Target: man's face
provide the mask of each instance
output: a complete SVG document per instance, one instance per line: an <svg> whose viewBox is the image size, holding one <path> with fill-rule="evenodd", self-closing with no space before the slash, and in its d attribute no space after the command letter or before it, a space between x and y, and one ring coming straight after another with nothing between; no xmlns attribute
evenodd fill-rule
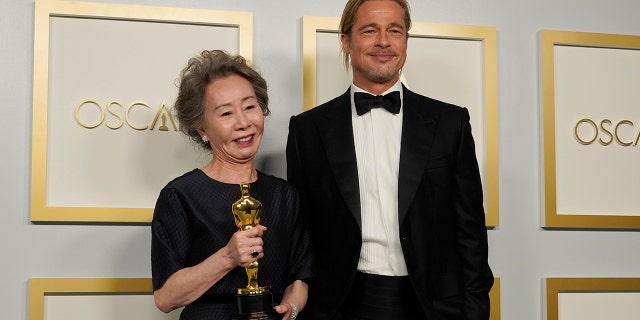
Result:
<svg viewBox="0 0 640 320"><path fill-rule="evenodd" d="M350 54L354 85L377 94L373 88L387 88L399 79L399 72L406 60L407 38L407 32L403 17L402 7L394 1L384 1L374 0L363 3L357 11L355 22L350 35L342 34L340 37L344 52Z"/></svg>

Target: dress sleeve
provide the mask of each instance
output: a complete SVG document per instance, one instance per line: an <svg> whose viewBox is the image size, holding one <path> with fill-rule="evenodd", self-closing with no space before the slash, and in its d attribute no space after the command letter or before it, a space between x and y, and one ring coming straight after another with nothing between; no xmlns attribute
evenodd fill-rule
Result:
<svg viewBox="0 0 640 320"><path fill-rule="evenodd" d="M189 217L185 211L179 196L176 190L171 188L164 188L160 193L155 206L151 228L152 234L151 255L153 290L160 288L171 275L177 271L185 267L186 255L189 249L192 228Z"/></svg>

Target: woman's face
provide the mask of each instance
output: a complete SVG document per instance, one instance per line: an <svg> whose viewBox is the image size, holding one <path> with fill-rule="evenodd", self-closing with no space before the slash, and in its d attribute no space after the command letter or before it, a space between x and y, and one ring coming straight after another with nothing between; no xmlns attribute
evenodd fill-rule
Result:
<svg viewBox="0 0 640 320"><path fill-rule="evenodd" d="M253 160L259 148L264 128L264 116L257 99L253 88L250 82L241 76L232 75L216 80L207 86L205 93L205 126L199 131L202 136L207 138L212 149L214 159L229 163L246 163Z"/></svg>

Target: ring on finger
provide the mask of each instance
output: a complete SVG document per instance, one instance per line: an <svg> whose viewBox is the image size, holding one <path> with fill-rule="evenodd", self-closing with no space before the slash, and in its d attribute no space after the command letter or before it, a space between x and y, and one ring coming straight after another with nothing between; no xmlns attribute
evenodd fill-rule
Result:
<svg viewBox="0 0 640 320"><path fill-rule="evenodd" d="M252 246L251 245L252 251L250 255L255 258L256 257L260 254L259 253L255 248L256 247Z"/></svg>

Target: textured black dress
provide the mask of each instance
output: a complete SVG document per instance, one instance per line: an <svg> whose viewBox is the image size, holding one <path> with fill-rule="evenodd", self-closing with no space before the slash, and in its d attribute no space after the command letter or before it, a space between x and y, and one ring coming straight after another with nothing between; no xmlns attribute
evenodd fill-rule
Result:
<svg viewBox="0 0 640 320"><path fill-rule="evenodd" d="M212 179L198 168L173 180L162 189L157 201L152 222L152 237L151 254L153 286L154 290L162 286L168 277L180 269L198 264L227 244L232 234L238 230L231 210L232 204L242 196L239 184L227 184ZM303 280L313 276L310 242L299 208L297 193L285 180L258 172L258 180L250 185L250 195L262 203L261 224L269 229L263 234L264 246L264 256L260 261L258 280L259 286L270 286L276 300L280 298L286 286L298 279ZM230 272L213 286L199 299L184 308L180 316L180 320L228 320L236 310L234 295L237 288L247 286L247 276L244 268L238 267Z"/></svg>

